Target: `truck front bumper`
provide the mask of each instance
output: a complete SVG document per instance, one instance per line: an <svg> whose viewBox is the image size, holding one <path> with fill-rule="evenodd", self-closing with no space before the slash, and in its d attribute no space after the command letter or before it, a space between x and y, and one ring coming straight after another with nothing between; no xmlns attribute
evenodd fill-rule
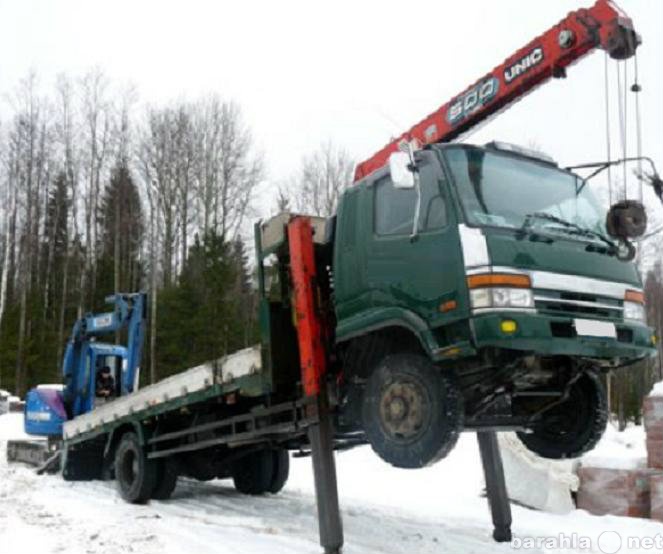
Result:
<svg viewBox="0 0 663 554"><path fill-rule="evenodd" d="M634 323L615 322L617 338L583 336L577 335L573 319L566 317L555 317L528 312L506 311L474 315L471 320L472 334L475 348L479 349L489 347L535 352L540 355L566 355L578 357L618 360L624 363L656 355L656 338L652 329L645 325ZM513 325L503 326L504 321L515 321L515 330L508 332L503 331L504 327L513 328Z"/></svg>

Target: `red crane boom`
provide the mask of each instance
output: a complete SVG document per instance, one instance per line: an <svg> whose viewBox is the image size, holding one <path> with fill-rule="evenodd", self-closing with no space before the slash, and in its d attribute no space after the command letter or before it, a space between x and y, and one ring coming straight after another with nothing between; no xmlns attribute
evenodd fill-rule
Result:
<svg viewBox="0 0 663 554"><path fill-rule="evenodd" d="M632 21L611 0L599 0L590 8L573 11L557 24L530 42L472 85L366 160L356 165L355 182L387 164L390 153L396 152L403 141L415 142L417 146L440 142L449 142L508 107L552 77L565 77L566 67L577 61L595 48L602 48L614 59L622 60L633 56L640 40L632 25Z"/></svg>

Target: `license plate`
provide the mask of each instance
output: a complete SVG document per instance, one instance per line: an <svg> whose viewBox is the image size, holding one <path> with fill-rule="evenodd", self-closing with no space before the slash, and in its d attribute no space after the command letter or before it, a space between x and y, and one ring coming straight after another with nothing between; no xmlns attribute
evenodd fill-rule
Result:
<svg viewBox="0 0 663 554"><path fill-rule="evenodd" d="M586 319L575 319L574 321L576 332L578 336L602 337L609 338L616 338L616 328L613 323Z"/></svg>

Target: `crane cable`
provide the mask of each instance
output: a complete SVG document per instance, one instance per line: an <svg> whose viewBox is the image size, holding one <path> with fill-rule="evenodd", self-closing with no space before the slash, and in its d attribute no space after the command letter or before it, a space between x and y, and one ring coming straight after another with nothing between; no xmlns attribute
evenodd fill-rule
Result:
<svg viewBox="0 0 663 554"><path fill-rule="evenodd" d="M643 184L642 179L643 175L642 168L642 128L640 108L640 96L639 94L642 89L639 83L637 51L634 56L634 82L630 89L635 95L635 106L636 128L636 143L638 162L638 166L637 173L639 177L639 196L638 198L641 203L643 202Z"/></svg>
<svg viewBox="0 0 663 554"><path fill-rule="evenodd" d="M635 118L637 169L636 174L639 178L638 197L639 201L643 203L642 141L642 123L639 94L642 89L639 80L637 52L633 56L634 81L629 90L635 94ZM617 97L619 117L620 139L623 159L627 159L627 130L628 112L627 108L628 74L626 63L624 60L624 69L622 73L619 60L616 64L617 80ZM612 162L611 124L610 113L610 86L608 52L604 56L604 87L607 161ZM607 166L609 205L613 203L613 185L611 165ZM636 242L641 242L661 233L663 229L663 225L637 239ZM627 200L627 178L626 161L623 161L623 191L624 199Z"/></svg>
<svg viewBox="0 0 663 554"><path fill-rule="evenodd" d="M642 124L640 106L640 98L639 94L642 88L639 82L638 64L637 51L634 57L634 82L630 89L635 95L636 138L636 143L638 162L637 174L639 178L639 201L643 203L643 179L644 175L642 169ZM663 232L663 224L656 229L647 233L638 239L637 242L642 242L662 232Z"/></svg>
<svg viewBox="0 0 663 554"><path fill-rule="evenodd" d="M609 205L613 204L612 183L611 146L610 117L610 106L609 83L609 75L608 54L606 50L604 54L604 87L605 109L606 135L606 143L608 167L607 170L608 183Z"/></svg>
<svg viewBox="0 0 663 554"><path fill-rule="evenodd" d="M617 97L621 154L623 159L628 158L628 60L616 61L617 85ZM642 89L639 80L637 52L633 55L634 75L634 81L629 90L635 94L635 116L636 146L638 162L637 173L639 179L638 200L643 203L642 162L642 123L639 93ZM612 162L611 124L610 113L610 82L608 56L607 51L604 55L604 81L606 149L608 162ZM623 162L622 188L624 201L628 197L627 174L627 164ZM607 171L608 175L609 201L611 206L613 199L613 184L611 167L609 165Z"/></svg>
<svg viewBox="0 0 663 554"><path fill-rule="evenodd" d="M617 91L618 107L619 125L622 159L627 158L627 135L626 131L627 121L627 105L625 92L627 87L627 67L625 61L618 61L616 65L617 67ZM626 178L627 178L626 162L622 163L623 173L623 181L622 185L623 199L626 200L628 195ZM624 71L622 73L622 63Z"/></svg>

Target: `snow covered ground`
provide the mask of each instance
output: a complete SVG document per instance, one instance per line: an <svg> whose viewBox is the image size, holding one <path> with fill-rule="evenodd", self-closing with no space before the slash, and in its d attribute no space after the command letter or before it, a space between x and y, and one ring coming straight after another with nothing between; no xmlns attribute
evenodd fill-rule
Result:
<svg viewBox="0 0 663 554"><path fill-rule="evenodd" d="M21 414L0 415L0 554L116 554L126 553L191 554L298 554L319 552L310 459L293 459L291 478L285 490L279 495L257 498L237 494L229 481L201 483L190 481L180 482L171 501L153 502L146 506L130 506L119 499L111 482L69 483L56 476L37 477L29 467L7 464L4 451L6 440L21 433ZM485 499L481 498L482 474L474 435L464 435L450 456L432 468L415 471L396 470L380 461L367 447L337 455L340 492L345 529L347 554L389 553L484 554L524 551L542 553L603 552L599 546L606 546L604 531L621 536L625 546L618 552L661 552L657 550L627 548L625 543L663 535L663 525L651 521L607 516L599 518L578 510L566 515L552 515L513 506L515 543L497 544L491 541L491 526Z"/></svg>
<svg viewBox="0 0 663 554"><path fill-rule="evenodd" d="M647 467L646 437L644 427L630 424L624 431L620 432L612 425L608 426L600 443L591 451L583 457L583 466L617 469L631 469Z"/></svg>

